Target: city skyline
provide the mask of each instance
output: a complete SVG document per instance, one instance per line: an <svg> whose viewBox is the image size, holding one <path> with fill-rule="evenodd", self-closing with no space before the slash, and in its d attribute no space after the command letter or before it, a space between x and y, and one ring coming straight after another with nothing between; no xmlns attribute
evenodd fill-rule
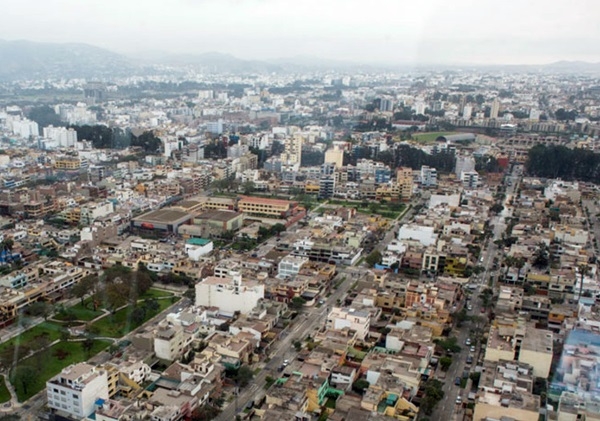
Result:
<svg viewBox="0 0 600 421"><path fill-rule="evenodd" d="M563 60L600 61L595 45L600 41L600 27L594 24L594 18L600 11L600 4L589 1L580 2L577 9L566 3L534 1L525 3L513 1L506 2L500 7L493 4L464 0L448 3L436 0L407 4L385 0L367 2L332 0L321 2L310 0L291 6L283 0L217 1L178 0L168 3L152 0L144 2L89 1L84 3L72 0L64 0L57 4L35 0L11 1L3 7L4 20L0 33L0 39L12 40L23 39L40 42L73 42L90 44L128 55L161 51L176 54L198 54L213 51L230 54L243 59L269 60L299 56L321 57L365 64L545 64Z"/></svg>

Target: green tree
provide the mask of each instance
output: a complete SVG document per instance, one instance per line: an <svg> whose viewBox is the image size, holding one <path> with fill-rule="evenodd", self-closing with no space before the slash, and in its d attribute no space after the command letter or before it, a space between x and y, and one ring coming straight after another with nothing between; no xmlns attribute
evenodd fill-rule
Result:
<svg viewBox="0 0 600 421"><path fill-rule="evenodd" d="M449 338L437 340L436 344L444 350L444 351L448 351L454 353L460 352L461 348L458 344L457 338L455 337L449 337Z"/></svg>
<svg viewBox="0 0 600 421"><path fill-rule="evenodd" d="M86 338L85 340L81 342L81 345L84 352L87 357L89 357L93 348L94 344L94 340L90 338Z"/></svg>
<svg viewBox="0 0 600 421"><path fill-rule="evenodd" d="M381 262L382 257L381 253L377 250L373 250L365 259L365 261L370 267L374 267L377 264Z"/></svg>
<svg viewBox="0 0 600 421"><path fill-rule="evenodd" d="M498 214L499 214L504 210L504 206L500 204L496 203L490 207L490 212L491 212L497 215Z"/></svg>
<svg viewBox="0 0 600 421"><path fill-rule="evenodd" d="M4 251L11 252L13 248L14 244L14 242L12 238L7 238L0 242L0 252Z"/></svg>
<svg viewBox="0 0 600 421"><path fill-rule="evenodd" d="M98 281L98 277L97 274L93 274L83 277L78 283L73 286L71 290L71 294L75 297L79 298L82 305L84 300L85 295L89 294L94 292Z"/></svg>
<svg viewBox="0 0 600 421"><path fill-rule="evenodd" d="M32 108L27 115L29 119L37 123L38 123L39 129L52 125L56 127L64 126L66 124L61 121L59 116L51 106L45 105L37 106Z"/></svg>
<svg viewBox="0 0 600 421"><path fill-rule="evenodd" d="M220 414L221 410L216 406L210 404L206 404L197 408L193 412L191 418L192 421L208 421L213 420Z"/></svg>
<svg viewBox="0 0 600 421"><path fill-rule="evenodd" d="M255 191L256 189L255 183L251 181L247 181L243 183L242 183L240 187L243 193L243 194L248 195Z"/></svg>
<svg viewBox="0 0 600 421"><path fill-rule="evenodd" d="M452 358L448 356L443 356L445 357L441 357L439 361L440 363L441 368L444 372L448 370L452 363Z"/></svg>
<svg viewBox="0 0 600 421"><path fill-rule="evenodd" d="M302 342L298 340L297 340L293 342L293 345L296 351L299 352L302 348Z"/></svg>
<svg viewBox="0 0 600 421"><path fill-rule="evenodd" d="M45 321L52 314L53 306L50 304L42 301L38 301L31 304L27 307L26 313L33 317L43 317Z"/></svg>
<svg viewBox="0 0 600 421"><path fill-rule="evenodd" d="M303 307L306 303L306 300L301 297L297 296L292 298L288 305L291 309L295 310L299 310L303 308Z"/></svg>
<svg viewBox="0 0 600 421"><path fill-rule="evenodd" d="M252 380L254 376L254 374L252 370L249 366L245 365L242 365L237 371L237 372L234 377L234 379L239 386L243 388L247 386Z"/></svg>
<svg viewBox="0 0 600 421"><path fill-rule="evenodd" d="M24 365L20 365L12 370L11 375L11 381L16 387L21 389L25 395L27 394L30 387L34 385L38 378L38 371L34 368L30 366Z"/></svg>
<svg viewBox="0 0 600 421"><path fill-rule="evenodd" d="M131 320L134 325L138 326L142 324L144 320L146 315L146 310L142 307L135 307L131 313Z"/></svg>
<svg viewBox="0 0 600 421"><path fill-rule="evenodd" d="M534 252L533 266L539 269L546 269L549 264L549 251L548 246L544 243L540 243L535 253Z"/></svg>
<svg viewBox="0 0 600 421"><path fill-rule="evenodd" d="M363 378L359 378L353 383L352 388L355 392L362 394L368 389L370 385L368 381L367 380Z"/></svg>

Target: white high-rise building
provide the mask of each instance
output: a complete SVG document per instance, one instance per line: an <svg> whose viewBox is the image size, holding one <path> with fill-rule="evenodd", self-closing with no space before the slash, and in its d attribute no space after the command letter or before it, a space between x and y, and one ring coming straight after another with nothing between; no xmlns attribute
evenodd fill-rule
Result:
<svg viewBox="0 0 600 421"><path fill-rule="evenodd" d="M64 127L55 127L51 125L50 126L43 128L43 137L56 141L58 147L71 148L75 146L77 141L77 133L74 129L70 128L68 129Z"/></svg>
<svg viewBox="0 0 600 421"><path fill-rule="evenodd" d="M214 134L222 134L224 130L224 124L223 119L218 119L217 121L209 122L207 124L207 131Z"/></svg>
<svg viewBox="0 0 600 421"><path fill-rule="evenodd" d="M39 127L36 122L25 119L26 120L14 120L12 123L12 130L15 135L18 135L23 138L28 138L32 136L36 137L39 136Z"/></svg>
<svg viewBox="0 0 600 421"><path fill-rule="evenodd" d="M426 107L425 103L421 102L417 102L414 106L413 109L414 109L416 114L424 114L426 109Z"/></svg>
<svg viewBox="0 0 600 421"><path fill-rule="evenodd" d="M472 110L473 110L472 106L468 105L465 105L463 109L463 119L469 120L471 118L472 114Z"/></svg>
<svg viewBox="0 0 600 421"><path fill-rule="evenodd" d="M79 363L65 368L57 375L53 377L46 383L47 391L48 407L55 410L64 412L76 419L82 419L93 413L95 408L95 403L97 399L108 399L108 381L106 371L86 363Z"/></svg>

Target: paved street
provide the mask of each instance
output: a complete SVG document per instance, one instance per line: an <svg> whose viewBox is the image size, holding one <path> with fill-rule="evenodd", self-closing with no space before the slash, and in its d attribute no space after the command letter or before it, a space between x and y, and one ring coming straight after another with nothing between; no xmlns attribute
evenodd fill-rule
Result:
<svg viewBox="0 0 600 421"><path fill-rule="evenodd" d="M330 295L326 300L325 304L319 308L310 309L306 309L304 313L299 315L291 326L288 332L274 347L271 353L272 357L262 370L256 375L251 385L241 391L237 398L237 408L239 412L252 400L257 396L257 392L264 387L266 376L277 377L278 374L277 370L282 364L285 359L291 360L295 358L297 354L292 344L297 340L302 340L312 332L316 326L323 322L327 313L327 309L335 305L337 300L343 298L353 283L352 279L342 269L337 277L347 277L346 281L341 284L339 288ZM216 420L227 421L235 420L236 410L236 402L235 399L227 405Z"/></svg>
<svg viewBox="0 0 600 421"><path fill-rule="evenodd" d="M444 397L436 406L432 415L427 416L421 413L420 417L427 417L432 420L459 420L463 410L462 406L456 403L457 396L461 396L462 402L466 402L471 386L471 380L467 382L466 388L461 390L460 386L455 385L455 379L462 376L464 370L471 371L477 364L483 351L479 341L473 341L472 345L476 346L475 353L471 353L465 342L471 331L476 327L471 321L466 321L460 329L454 329L450 335L456 337L461 348L461 352L453 356L453 362L446 374L443 389L445 393ZM482 304L479 294L483 289L488 287L488 280L490 275L499 273L492 269L495 257L502 258L501 254L502 250L493 242L501 238L506 229L505 218L512 216L512 208L510 204L512 197L518 189L519 178L514 172L506 178L511 182L507 187L505 200L503 204L504 209L499 215L492 217L490 222L493 226L493 236L487 242L482 252L483 260L480 264L486 269L478 278L478 287L471 295L470 303L473 309L467 313L471 315L486 316L488 313L481 313ZM466 364L467 355L473 355L473 362L470 366ZM480 327L485 326L482 321Z"/></svg>
<svg viewBox="0 0 600 421"><path fill-rule="evenodd" d="M314 331L315 327L320 326L324 321L328 310L335 305L338 299L342 300L359 275L365 273L365 270L353 267L338 268L339 274L334 282L342 277L346 277L346 281L326 299L324 304L319 308L305 309L304 314L300 314L284 338L277 343L271 353L271 359L255 377L251 384L239 393L238 397L228 404L216 420L223 421L230 421L235 419L236 411L242 411L248 403L255 398L263 387L267 375L276 378L279 374L277 370L286 359L291 360L295 358L297 353L292 345L294 341L303 339ZM384 240L379 243L379 247L383 246L394 237L395 229L391 228L386 234ZM413 207L394 223L395 228L399 222L412 217Z"/></svg>

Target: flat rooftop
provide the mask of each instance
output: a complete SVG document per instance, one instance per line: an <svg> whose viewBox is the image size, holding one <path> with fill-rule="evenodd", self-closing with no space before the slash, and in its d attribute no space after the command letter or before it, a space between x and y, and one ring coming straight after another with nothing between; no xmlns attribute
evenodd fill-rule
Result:
<svg viewBox="0 0 600 421"><path fill-rule="evenodd" d="M239 217L243 213L233 211L221 210L210 210L202 213L196 216L195 215L195 219L206 220L210 220L224 222L228 221L235 218Z"/></svg>
<svg viewBox="0 0 600 421"><path fill-rule="evenodd" d="M186 212L179 210L168 208L151 211L132 219L135 221L147 222L161 224L177 223L185 220L191 218L191 215Z"/></svg>

